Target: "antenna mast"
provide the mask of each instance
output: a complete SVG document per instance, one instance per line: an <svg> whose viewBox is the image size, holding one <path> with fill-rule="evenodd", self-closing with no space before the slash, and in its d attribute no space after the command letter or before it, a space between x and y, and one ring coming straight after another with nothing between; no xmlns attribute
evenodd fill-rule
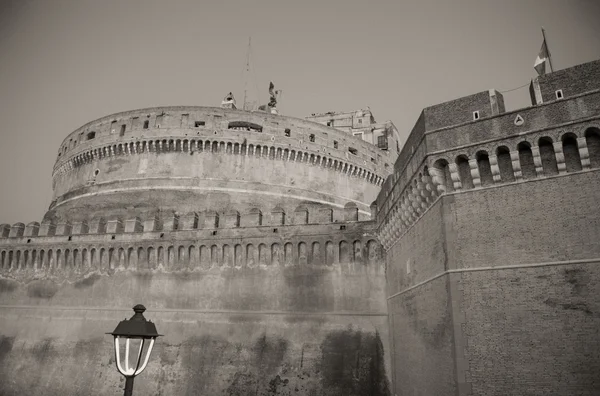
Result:
<svg viewBox="0 0 600 396"><path fill-rule="evenodd" d="M246 65L244 79L244 91L243 106L243 110L248 111L247 90L248 92L248 82L250 71L250 64L251 42L251 37L249 37L248 48L246 56Z"/></svg>

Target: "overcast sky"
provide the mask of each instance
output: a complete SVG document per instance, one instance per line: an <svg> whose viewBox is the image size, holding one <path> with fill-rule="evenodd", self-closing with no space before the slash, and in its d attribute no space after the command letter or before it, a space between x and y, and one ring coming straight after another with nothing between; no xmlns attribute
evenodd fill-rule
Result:
<svg viewBox="0 0 600 396"><path fill-rule="evenodd" d="M243 96L243 70L250 35L255 76L249 86L258 88L266 103L269 80L284 92L279 107L282 114L300 117L316 112L357 110L369 105L377 121L392 120L404 137L408 134L423 107L492 88L505 91L528 83L535 74L533 63L542 42L540 27L545 27L555 70L600 58L600 1L546 0L328 1L283 1L69 0L0 0L0 114L2 139L0 145L0 223L40 221L51 200L51 172L60 143L66 135L87 122L115 112L160 105L193 105L218 106L226 93L232 90L240 103ZM527 87L504 94L508 110L530 105Z"/></svg>

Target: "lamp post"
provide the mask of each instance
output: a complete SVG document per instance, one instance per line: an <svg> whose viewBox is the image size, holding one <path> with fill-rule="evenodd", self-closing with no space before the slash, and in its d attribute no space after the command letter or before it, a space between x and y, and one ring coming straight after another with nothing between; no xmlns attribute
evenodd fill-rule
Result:
<svg viewBox="0 0 600 396"><path fill-rule="evenodd" d="M145 368L148 362L156 338L160 336L157 332L156 326L151 322L146 320L142 313L147 309L143 305L139 304L133 307L135 314L128 320L126 319L120 322L112 333L106 333L114 336L115 357L117 369L126 379L124 396L132 396L134 377L140 374ZM134 340L139 340L139 350L133 356L135 360L130 363L130 345L137 342ZM120 345L120 341L124 341L124 355L121 354Z"/></svg>

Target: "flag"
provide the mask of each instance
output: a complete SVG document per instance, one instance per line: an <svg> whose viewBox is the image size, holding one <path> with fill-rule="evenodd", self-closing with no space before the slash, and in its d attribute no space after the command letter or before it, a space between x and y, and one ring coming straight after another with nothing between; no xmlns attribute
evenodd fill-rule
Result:
<svg viewBox="0 0 600 396"><path fill-rule="evenodd" d="M550 57L548 50L546 42L544 37L543 43L535 61L534 66L535 69L540 76L545 74L545 64L546 60Z"/></svg>

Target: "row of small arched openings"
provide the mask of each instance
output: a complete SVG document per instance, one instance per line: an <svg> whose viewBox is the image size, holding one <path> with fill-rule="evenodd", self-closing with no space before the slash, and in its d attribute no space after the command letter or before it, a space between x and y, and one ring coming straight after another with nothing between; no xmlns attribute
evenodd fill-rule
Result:
<svg viewBox="0 0 600 396"><path fill-rule="evenodd" d="M358 240L351 242L343 240L338 243L331 241L323 243L316 241L309 244L302 241L294 246L291 242L269 244L261 243L257 245L251 244L194 245L105 248L60 249L4 250L0 252L0 269L5 272L29 269L38 270L62 269L80 271L91 268L117 269L115 268L154 269L160 267L178 269L189 268L234 267L265 265L327 265L353 263L360 263L366 265L374 265L380 258L379 245L375 240L368 240L364 247L362 241Z"/></svg>
<svg viewBox="0 0 600 396"><path fill-rule="evenodd" d="M96 158L117 155L124 155L133 153L152 152L188 152L192 155L197 152L223 153L241 155L248 155L273 159L300 162L332 169L354 176L363 177L376 184L381 184L383 179L370 171L349 163L318 154L274 146L221 141L176 139L165 139L161 140L141 141L121 143L94 149L78 155L72 160L75 167L91 162Z"/></svg>
<svg viewBox="0 0 600 396"><path fill-rule="evenodd" d="M537 146L540 158L542 174L537 173L531 142L523 141L517 144L518 161L523 179L532 179L542 176L550 176L559 174L558 164L553 141L549 136L538 138ZM583 167L577 136L572 133L567 133L561 136L562 149L564 158L564 165L567 173L581 171ZM511 182L516 180L515 172L509 148L505 146L500 146L495 150L499 175L499 182ZM584 133L591 168L600 168L600 131L596 128L588 128ZM476 153L475 157L481 185L486 186L495 184L491 165L488 152L481 150ZM454 159L462 189L472 189L474 185L468 155L461 154ZM444 159L438 159L433 166L441 171L442 182L445 186L446 191L454 191L454 187L448 161Z"/></svg>

